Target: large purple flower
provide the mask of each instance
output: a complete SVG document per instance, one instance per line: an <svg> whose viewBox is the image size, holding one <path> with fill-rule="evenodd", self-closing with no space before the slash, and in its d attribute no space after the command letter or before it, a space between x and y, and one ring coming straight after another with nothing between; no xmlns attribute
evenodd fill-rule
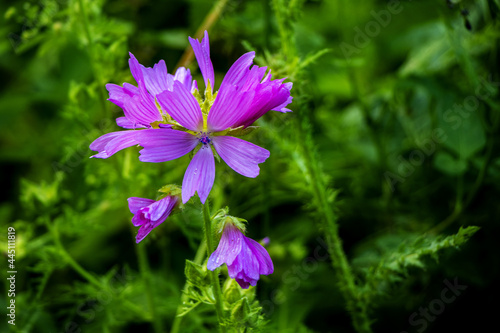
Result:
<svg viewBox="0 0 500 333"><path fill-rule="evenodd" d="M178 203L178 196L169 196L157 201L150 199L135 197L128 198L128 202L130 211L134 216L132 222L134 226L140 226L136 239L136 243L138 243L144 239L152 230L164 222Z"/></svg>
<svg viewBox="0 0 500 333"><path fill-rule="evenodd" d="M152 68L145 68L131 55L130 64L131 72L138 83L138 87L125 83L122 87L114 85L107 85L111 101L123 108L126 116L116 119L119 125L128 129L145 129L138 131L125 131L109 133L99 138L91 144L90 149L100 152L92 157L107 158L119 150L138 144L144 148L140 152L140 160L144 162L163 162L176 159L195 150L195 154L186 171L182 185L182 200L184 204L197 192L203 204L206 200L214 183L215 173L214 150L232 169L246 177L256 177L260 171L258 164L264 162L270 155L269 151L232 135L237 135L239 130L246 128L268 111L290 112L286 107L292 100L290 93L293 83L283 83L283 79L271 81L271 76L266 67L251 66L255 56L255 52L249 52L240 57L231 67L223 79L218 92L212 93L215 82L214 72L211 60L208 35L206 31L202 42L189 38L205 82L205 99L202 98L188 70L180 68L174 76L167 73L165 63L161 61Z"/></svg>
<svg viewBox="0 0 500 333"><path fill-rule="evenodd" d="M230 277L236 280L243 289L247 289L250 285L255 286L261 275L268 275L273 273L274 269L272 261L268 253L263 246L254 240L244 236L238 227L229 222L225 224L220 242L217 248L211 255L207 263L207 268L212 271L226 262L228 273Z"/></svg>
<svg viewBox="0 0 500 333"><path fill-rule="evenodd" d="M162 162L178 158L198 148L185 173L182 185L182 202L186 202L197 192L202 203L204 203L213 185L215 174L215 167L213 147L219 156L235 171L246 177L256 177L260 171L258 164L264 162L270 155L269 151L244 140L231 136L231 129L247 127L260 117L270 110L285 112L291 111L285 108L291 101L290 90L293 83L283 83L283 79L271 81L271 73L266 74L267 67L252 66L255 52L246 53L235 62L225 76L217 93L213 94L212 90L215 82L213 68L210 58L208 35L206 31L202 42L189 38L206 84L204 100L198 99L180 82L174 82L173 89L162 92L156 96L159 105L180 125L188 131L163 128L146 130L138 132L135 138L143 148L140 152L140 160L146 162Z"/></svg>

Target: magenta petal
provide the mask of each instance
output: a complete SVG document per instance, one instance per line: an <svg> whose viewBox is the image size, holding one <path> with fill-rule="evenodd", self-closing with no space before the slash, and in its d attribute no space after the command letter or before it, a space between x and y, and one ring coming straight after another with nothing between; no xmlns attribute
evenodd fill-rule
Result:
<svg viewBox="0 0 500 333"><path fill-rule="evenodd" d="M139 143L135 140L135 136L137 132L133 130L125 131L114 132L108 133L98 138L90 144L90 149L100 153L97 154L90 157L97 158L107 158L114 154L118 151L131 146L137 145Z"/></svg>
<svg viewBox="0 0 500 333"><path fill-rule="evenodd" d="M283 109L287 105L290 100L291 103L290 95L290 91L282 84L276 80L266 84L260 84L253 90L255 93L255 97L250 108L245 112L245 116L241 118L234 126L249 126L268 111L279 108Z"/></svg>
<svg viewBox="0 0 500 333"><path fill-rule="evenodd" d="M228 265L228 275L232 278L236 278L245 279L246 281L253 280L257 281L259 278L259 262L256 258L251 248L250 249L244 240L244 243L241 248L241 250L236 258L233 263Z"/></svg>
<svg viewBox="0 0 500 333"><path fill-rule="evenodd" d="M125 101L134 96L140 93L138 88L128 83L123 83L123 87L115 84L106 84L106 88L109 92L109 96L108 100L120 107L123 108Z"/></svg>
<svg viewBox="0 0 500 333"><path fill-rule="evenodd" d="M240 252L242 247L243 238L244 236L238 228L228 225L224 230L221 239L217 248L210 256L207 263L207 268L213 271L224 263L231 265L235 259Z"/></svg>
<svg viewBox="0 0 500 333"><path fill-rule="evenodd" d="M244 176L254 178L259 174L260 169L258 166L259 163L263 163L270 155L269 151L256 145L241 139L235 137L225 136L217 136L212 138L212 142L218 154L232 169Z"/></svg>
<svg viewBox="0 0 500 333"><path fill-rule="evenodd" d="M127 129L133 129L142 128L146 128L146 126L133 122L125 117L118 117L116 120L116 124L121 127Z"/></svg>
<svg viewBox="0 0 500 333"><path fill-rule="evenodd" d="M150 209L151 221L156 222L163 222L169 215L176 204L178 199L172 196L168 196L157 201L150 205Z"/></svg>
<svg viewBox="0 0 500 333"><path fill-rule="evenodd" d="M199 142L197 138L191 134L181 131L169 129L147 129L147 130L136 131L136 140L143 148L140 152L141 156L139 157L140 161L147 162L163 162L179 158L193 150Z"/></svg>
<svg viewBox="0 0 500 333"><path fill-rule="evenodd" d="M273 111L286 112L291 112L291 110L287 109L286 106L292 102L293 98L293 97L289 95L286 101L278 106L277 106L272 109ZM283 84L283 87L290 93L291 90L293 86L293 84L292 82L288 82Z"/></svg>
<svg viewBox="0 0 500 333"><path fill-rule="evenodd" d="M215 163L213 153L209 146L203 146L195 155L189 165L185 173L182 185L182 200L185 204L197 191L202 203L204 204L209 194L214 182L215 174Z"/></svg>
<svg viewBox="0 0 500 333"><path fill-rule="evenodd" d="M190 91L192 93L196 90L198 90L198 87L197 82L198 81L194 80L193 79Z"/></svg>
<svg viewBox="0 0 500 333"><path fill-rule="evenodd" d="M205 83L205 87L208 87L208 82L210 82L211 90L213 91L215 81L214 80L214 72L212 63L210 57L210 52L209 39L207 31L204 32L204 37L201 42L193 38L189 37L189 41L192 47L199 66L201 72L203 76Z"/></svg>
<svg viewBox="0 0 500 333"><path fill-rule="evenodd" d="M144 207L148 206L154 202L156 201L154 200L145 198L135 197L131 197L127 199L129 207L129 209L132 214L136 214L138 210Z"/></svg>
<svg viewBox="0 0 500 333"><path fill-rule="evenodd" d="M163 110L168 113L171 117L184 127L193 131L198 131L202 130L203 124L203 119L202 112L198 103L194 96L189 91L181 82L175 80L173 91L166 91L158 95L157 99Z"/></svg>
<svg viewBox="0 0 500 333"><path fill-rule="evenodd" d="M136 81L138 83L144 80L143 76L142 67L141 69L142 66L131 52L129 52L130 57L129 61L129 65L132 75Z"/></svg>
<svg viewBox="0 0 500 333"><path fill-rule="evenodd" d="M141 65L142 73L146 87L150 94L154 96L166 90L171 90L173 83L173 75L168 74L166 65L163 59L158 62L158 63L153 66L153 68L147 67Z"/></svg>
<svg viewBox="0 0 500 333"><path fill-rule="evenodd" d="M151 203L138 209L134 214L132 222L135 226L141 226L136 237L136 242L138 243L144 239L151 231L165 221L176 205L179 197L168 196L158 201L156 201L143 198L129 198L129 207L131 211L140 205L150 202Z"/></svg>
<svg viewBox="0 0 500 333"><path fill-rule="evenodd" d="M249 118L246 116L246 112L251 106L254 95L254 91L243 92L239 92L237 86L226 86L226 88L219 91L208 115L207 122L209 131L215 132L222 131L230 127L236 127L235 124L242 122L241 118L244 117L244 119Z"/></svg>
<svg viewBox="0 0 500 333"><path fill-rule="evenodd" d="M241 86L249 70L249 68L252 64L256 53L252 51L244 54L238 59L235 62L228 71L225 76L221 84L219 91L223 90L227 86L231 85L236 86Z"/></svg>
<svg viewBox="0 0 500 333"><path fill-rule="evenodd" d="M143 240L154 228L154 227L152 224L148 223L145 224L144 224L140 227L136 236L136 242L137 244Z"/></svg>
<svg viewBox="0 0 500 333"><path fill-rule="evenodd" d="M146 88L141 81L139 84L139 95L134 96L125 101L123 108L125 116L132 122L135 122L149 127L150 123L162 120L162 116L160 112L155 103L154 97L147 92Z"/></svg>
<svg viewBox="0 0 500 333"><path fill-rule="evenodd" d="M176 71L174 78L174 80L181 82L184 85L188 91L191 91L193 83L192 77L189 69L187 69L183 67L179 67Z"/></svg>
<svg viewBox="0 0 500 333"><path fill-rule="evenodd" d="M247 282L241 279L236 279L237 283L239 284L242 289L248 289L250 284ZM254 287L256 285L255 283Z"/></svg>
<svg viewBox="0 0 500 333"><path fill-rule="evenodd" d="M268 275L274 273L274 267L270 256L265 248L261 244L250 238L244 236L244 240L254 255L255 259L259 262L259 275Z"/></svg>
<svg viewBox="0 0 500 333"><path fill-rule="evenodd" d="M264 247L257 242L243 235L241 231L236 226L231 223L227 223L224 228L218 247L210 256L207 263L207 268L212 271L224 263L226 263L229 276L237 281L237 282L243 289L247 289L250 285L255 286L261 275L267 275L273 273L274 269L272 261Z"/></svg>

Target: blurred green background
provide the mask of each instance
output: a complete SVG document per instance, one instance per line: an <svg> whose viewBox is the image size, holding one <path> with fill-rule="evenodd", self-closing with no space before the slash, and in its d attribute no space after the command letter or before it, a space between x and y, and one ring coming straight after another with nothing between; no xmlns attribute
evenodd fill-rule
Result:
<svg viewBox="0 0 500 333"><path fill-rule="evenodd" d="M275 274L260 279L256 292L268 322L261 330L272 332L354 332L324 244L323 219L330 214L339 222L343 245L360 285L364 286L374 332L430 332L485 331L496 322L500 275L498 231L500 180L499 135L499 0L374 1L224 0L210 27L211 55L219 84L232 63L243 53L255 49L258 63L294 83L292 114L269 113L256 124L262 127L248 139L272 152L256 180L241 176L220 162L211 198L212 211L229 205L231 214L249 220L247 235L254 239L271 238L268 250L275 264ZM195 197L182 214L172 216L137 246L126 199L131 196L154 198L163 184L180 183L190 157L159 164L139 163L138 148L129 148L106 160L90 159L89 144L100 135L120 129L113 122L123 111L107 100L106 83L133 82L127 63L129 50L147 67L163 59L171 73L188 45L188 36L194 36L214 6L212 1L84 0L1 1L0 50L0 167L3 182L0 209L2 253L2 309L7 307L7 226L16 228L16 326L8 325L5 315L0 322L0 332L153 332L152 317L158 317L165 332L172 326L185 281L184 260L193 258L203 233L199 200ZM184 317L181 332L215 332L216 319L210 306L200 306ZM438 308L446 280L468 287L442 310ZM456 234L461 225L482 227L467 243L446 236ZM419 311L434 306L434 315L427 317ZM188 64L202 83L195 63Z"/></svg>

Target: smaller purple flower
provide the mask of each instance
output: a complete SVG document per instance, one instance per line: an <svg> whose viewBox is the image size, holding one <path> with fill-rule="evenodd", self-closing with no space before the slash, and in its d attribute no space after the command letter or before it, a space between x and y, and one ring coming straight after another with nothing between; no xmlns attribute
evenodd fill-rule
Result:
<svg viewBox="0 0 500 333"><path fill-rule="evenodd" d="M237 281L240 286L244 289L248 289L249 285L255 286L261 275L268 275L273 273L274 269L272 261L268 253L263 246L254 240L244 236L240 229L229 221L224 227L220 242L217 248L208 259L207 268L212 271L224 263L227 265L229 276Z"/></svg>
<svg viewBox="0 0 500 333"><path fill-rule="evenodd" d="M175 208L179 201L177 196L168 196L157 201L150 199L135 197L128 198L128 202L130 211L134 216L132 220L133 225L137 227L140 226L136 239L136 243L138 243L144 239L151 231L165 221L172 211Z"/></svg>

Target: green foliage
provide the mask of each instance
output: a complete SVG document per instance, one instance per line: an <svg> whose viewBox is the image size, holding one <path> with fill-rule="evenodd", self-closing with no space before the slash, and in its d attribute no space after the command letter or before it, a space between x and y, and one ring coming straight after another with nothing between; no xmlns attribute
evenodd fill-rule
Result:
<svg viewBox="0 0 500 333"><path fill-rule="evenodd" d="M210 201L214 215L213 231L216 237L229 206L233 215L246 219L246 235L254 239L271 238L268 247L276 272L259 280L258 286L245 290L229 277L223 265L217 273L221 282L225 328L230 332L345 332L360 331L400 332L408 328L410 315L441 295L443 279L458 279L470 287L428 325L427 332L462 331L467 325L456 318L474 318L472 331L486 331L493 324L494 310L477 305L500 296L495 285L499 278L497 199L500 191L499 124L500 119L498 54L500 5L497 0L437 1L401 1L392 13L387 1L348 1L254 0L228 2L209 30L217 87L234 60L246 51L256 50L256 63L271 68L274 77L293 81L291 113L269 112L251 128L233 130L228 134L242 137L272 152L256 179L245 178L219 162ZM0 211L3 230L12 225L16 230L16 327L0 321L1 332L113 332L146 331L214 332L218 325L213 286L207 269L201 209L196 199L185 205L137 246L126 199L133 196L153 198L177 192L190 157L157 164L138 162L138 148L131 147L105 160L90 159L89 144L103 133L118 131L115 120L123 111L107 100L106 83L134 82L127 65L129 50L147 67L165 58L170 73L213 4L204 1L170 2L99 0L1 2L2 18L0 48L0 117L1 165L4 182ZM203 81L195 63L189 65L199 83ZM2 235L0 246L6 256L8 243ZM385 24L383 11L391 13ZM9 290L3 271L4 290ZM0 303L8 301L3 292Z"/></svg>
<svg viewBox="0 0 500 333"><path fill-rule="evenodd" d="M368 302L379 294L389 296L390 285L402 281L409 276L409 268L415 268L426 269L426 263L424 259L428 256L438 261L439 252L445 249L452 248L457 249L468 241L479 229L480 227L470 226L465 228L461 227L457 234L448 236L438 235L433 237L429 235L422 235L407 243L400 244L398 248L383 254L381 258L377 258L378 263L372 262L365 274L366 283L363 289L363 297ZM365 265L371 261L370 259L357 258L358 262L363 262Z"/></svg>

